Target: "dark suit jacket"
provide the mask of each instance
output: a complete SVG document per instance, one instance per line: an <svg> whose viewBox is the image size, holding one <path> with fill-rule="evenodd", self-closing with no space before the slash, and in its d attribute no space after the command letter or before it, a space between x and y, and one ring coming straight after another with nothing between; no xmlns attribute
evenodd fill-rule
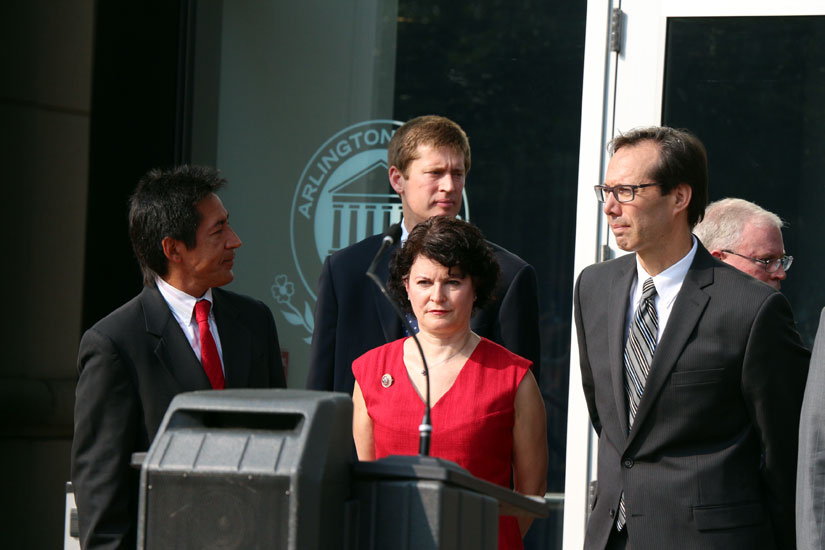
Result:
<svg viewBox="0 0 825 550"><path fill-rule="evenodd" d="M160 292L154 287L147 287L136 297L100 321L85 333L80 343L78 359L79 379L76 390L75 429L72 450L72 476L78 508L81 546L85 549L135 548L139 472L129 467L132 453L146 451L155 436L170 401L178 393L211 388L208 378ZM227 388L264 388L285 387L285 382L276 327L270 311L263 303L244 296L216 288L213 292L213 309L221 343Z"/></svg>
<svg viewBox="0 0 825 550"><path fill-rule="evenodd" d="M326 258L320 278L307 385L308 389L341 391L353 393L354 379L351 368L354 360L367 351L402 337L405 332L387 300L365 273L380 245L383 236L375 235L337 252ZM490 243L501 268L501 278L497 292L498 299L474 315L470 323L475 332L502 345L511 351L532 361L534 376L539 380L539 340L536 272L529 264L499 246ZM388 278L390 253L386 253L375 272L384 282Z"/></svg>
<svg viewBox="0 0 825 550"><path fill-rule="evenodd" d="M640 405L629 435L623 364L624 331L630 288L636 274L635 254L585 268L578 279L574 295L576 325L584 391L593 425L599 435L597 488L585 539L585 549L604 549L614 523L621 493L625 494L629 543L634 550L794 549L794 494L798 421L809 356L797 334L790 306L782 294L714 258L700 245L685 279L657 347Z"/></svg>

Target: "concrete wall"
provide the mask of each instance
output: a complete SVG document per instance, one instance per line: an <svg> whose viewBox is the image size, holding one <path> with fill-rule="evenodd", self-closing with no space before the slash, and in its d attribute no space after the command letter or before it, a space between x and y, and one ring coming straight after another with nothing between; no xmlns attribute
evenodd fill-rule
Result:
<svg viewBox="0 0 825 550"><path fill-rule="evenodd" d="M6 245L0 270L7 300L2 317L2 358L0 362L0 470L4 486L0 518L0 547L17 549L62 548L64 485L69 476L69 452L71 444L76 355L81 325L84 252L88 171L94 5L93 0L14 0L5 4L0 40L0 165L2 169L2 207Z"/></svg>

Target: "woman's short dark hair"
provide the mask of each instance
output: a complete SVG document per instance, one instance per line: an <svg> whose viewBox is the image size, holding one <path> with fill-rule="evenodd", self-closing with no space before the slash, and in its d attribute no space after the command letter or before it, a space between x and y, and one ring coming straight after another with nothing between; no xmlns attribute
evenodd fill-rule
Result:
<svg viewBox="0 0 825 550"><path fill-rule="evenodd" d="M454 274L471 278L475 294L474 311L483 308L493 300L500 272L498 263L491 248L478 228L471 224L457 219L441 216L436 216L415 226L404 245L396 250L391 259L388 292L408 313L411 309L404 283L408 278L412 265L420 255L449 268L458 270Z"/></svg>

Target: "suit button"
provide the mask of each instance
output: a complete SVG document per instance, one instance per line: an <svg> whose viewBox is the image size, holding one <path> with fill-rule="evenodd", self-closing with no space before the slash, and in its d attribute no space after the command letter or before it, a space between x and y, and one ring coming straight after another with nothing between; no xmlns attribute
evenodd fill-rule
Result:
<svg viewBox="0 0 825 550"><path fill-rule="evenodd" d="M634 460L631 458L626 458L623 463L624 467L627 469L629 469L633 467L634 465Z"/></svg>
<svg viewBox="0 0 825 550"><path fill-rule="evenodd" d="M615 516L615 510L613 509L612 508L609 512L609 516L612 520Z"/></svg>

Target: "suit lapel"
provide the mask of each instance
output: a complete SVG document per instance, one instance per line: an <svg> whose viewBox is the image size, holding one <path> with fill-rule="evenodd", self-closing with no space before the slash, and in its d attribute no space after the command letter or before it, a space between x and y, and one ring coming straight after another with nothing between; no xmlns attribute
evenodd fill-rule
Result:
<svg viewBox="0 0 825 550"><path fill-rule="evenodd" d="M379 319L384 335L386 343L399 339L403 336L403 330L400 321L390 303L388 298L384 296L375 284L364 275L365 284L369 284L372 288L372 292ZM397 245L393 245L385 254L377 266L375 272L378 277L385 285L389 277L389 260Z"/></svg>
<svg viewBox="0 0 825 550"><path fill-rule="evenodd" d="M699 243L696 255L678 294L665 329L656 348L643 395L634 422L634 426L642 425L687 344L709 301L709 295L702 289L713 283L713 259ZM638 430L632 430L627 445L631 444Z"/></svg>
<svg viewBox="0 0 825 550"><path fill-rule="evenodd" d="M167 369L178 383L181 391L190 391L211 388L208 378L181 329L159 291L154 287L145 287L140 296L144 311L147 333L159 338L154 352L162 366Z"/></svg>
<svg viewBox="0 0 825 550"><path fill-rule="evenodd" d="M614 279L609 293L608 314L608 348L610 360L610 370L612 381L614 397L622 436L626 437L628 433L628 419L626 391L624 383L625 377L623 357L625 342L625 332L626 316L629 306L630 288L635 276L635 255L626 256L634 261L625 261Z"/></svg>
<svg viewBox="0 0 825 550"><path fill-rule="evenodd" d="M221 343L224 369L227 388L247 387L252 360L251 353L251 337L248 331L240 321L240 315L225 293L214 287L213 292L215 319Z"/></svg>

